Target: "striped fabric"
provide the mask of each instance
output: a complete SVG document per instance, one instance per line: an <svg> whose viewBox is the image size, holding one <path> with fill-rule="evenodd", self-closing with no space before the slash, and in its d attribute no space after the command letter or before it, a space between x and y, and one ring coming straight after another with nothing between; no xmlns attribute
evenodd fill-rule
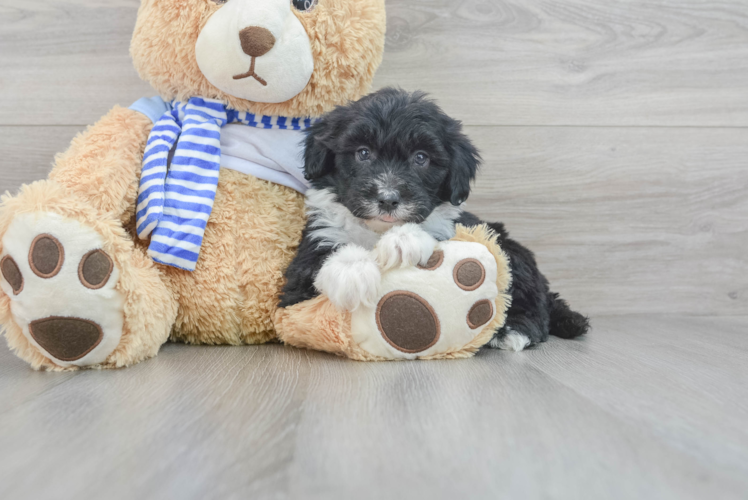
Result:
<svg viewBox="0 0 748 500"><path fill-rule="evenodd" d="M198 260L205 230L214 203L220 170L221 150L221 128L230 123L241 123L253 127L270 129L305 130L314 122L310 119L263 116L226 109L221 101L192 97L187 103L174 102L171 110L166 112L153 127L145 149L136 213L137 234L142 240L151 237L148 253L156 262L194 272Z"/></svg>

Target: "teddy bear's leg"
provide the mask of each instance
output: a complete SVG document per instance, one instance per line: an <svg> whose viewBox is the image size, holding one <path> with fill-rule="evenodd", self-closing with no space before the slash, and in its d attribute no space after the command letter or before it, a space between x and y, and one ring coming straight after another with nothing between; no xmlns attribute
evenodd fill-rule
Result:
<svg viewBox="0 0 748 500"><path fill-rule="evenodd" d="M156 354L160 346L167 339L176 315L176 301L151 260L135 247L132 236L123 226L123 221L129 220L135 197L141 153L150 125L133 111L116 109L75 140L69 151L58 158L50 179L23 186L17 197L4 197L0 215L0 284L4 293L0 295L0 322L4 327L9 347L35 368L66 369L88 366L116 367L129 365Z"/></svg>
<svg viewBox="0 0 748 500"><path fill-rule="evenodd" d="M381 266L381 273L373 300L359 300L354 307L326 295L279 310L275 318L279 336L287 344L321 350L360 360L435 359L469 357L491 340L495 331L504 325L511 297L507 293L511 281L508 258L496 242L495 234L485 226L468 228L458 225L454 239L436 244L417 227L405 225L384 235L367 258ZM358 290L343 281L360 280L354 270L361 267L362 258L334 261L334 275L343 277L329 283L332 290L336 285Z"/></svg>
<svg viewBox="0 0 748 500"><path fill-rule="evenodd" d="M497 328L503 326L509 298L505 293L509 283L507 258L492 240L492 235L480 227L469 230L458 228L455 239L438 244L433 253L427 253L426 237L418 234L418 229L404 227L389 238L382 237L375 251L380 262L401 261L401 265L383 273L377 306L352 313L351 335L355 344L371 355L387 359L407 359L469 356L490 340Z"/></svg>

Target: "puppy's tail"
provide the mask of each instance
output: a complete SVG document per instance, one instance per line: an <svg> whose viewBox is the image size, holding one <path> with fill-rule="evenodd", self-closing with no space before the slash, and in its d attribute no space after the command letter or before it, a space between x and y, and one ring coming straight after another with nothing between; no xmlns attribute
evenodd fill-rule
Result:
<svg viewBox="0 0 748 500"><path fill-rule="evenodd" d="M573 311L565 300L561 299L557 293L549 293L550 309L550 334L565 339L571 339L582 335L588 332L590 326L589 319L580 313Z"/></svg>

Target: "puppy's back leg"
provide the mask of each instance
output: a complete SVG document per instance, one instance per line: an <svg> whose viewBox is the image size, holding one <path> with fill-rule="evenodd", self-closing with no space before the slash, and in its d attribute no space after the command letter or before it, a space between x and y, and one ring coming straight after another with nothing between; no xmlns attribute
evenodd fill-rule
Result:
<svg viewBox="0 0 748 500"><path fill-rule="evenodd" d="M513 314L510 312L505 326L497 330L492 340L489 342L488 347L519 352L529 347L547 340L549 326L547 318L529 318L523 315Z"/></svg>

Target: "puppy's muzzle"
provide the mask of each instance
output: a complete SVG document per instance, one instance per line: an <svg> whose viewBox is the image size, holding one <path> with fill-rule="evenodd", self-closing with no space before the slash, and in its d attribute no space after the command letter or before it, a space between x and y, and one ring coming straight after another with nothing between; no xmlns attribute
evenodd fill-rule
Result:
<svg viewBox="0 0 748 500"><path fill-rule="evenodd" d="M395 192L391 192L379 193L377 200L380 211L387 213L394 212L399 207L401 202L401 198L399 194Z"/></svg>

